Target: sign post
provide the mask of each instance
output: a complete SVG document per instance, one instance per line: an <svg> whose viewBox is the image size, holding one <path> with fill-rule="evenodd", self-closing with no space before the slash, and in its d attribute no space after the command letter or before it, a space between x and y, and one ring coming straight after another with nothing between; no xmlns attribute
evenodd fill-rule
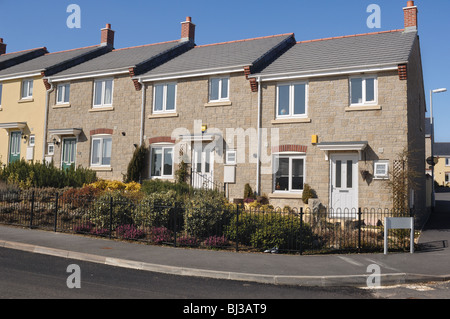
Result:
<svg viewBox="0 0 450 319"><path fill-rule="evenodd" d="M410 229L411 233L410 238L410 254L414 253L414 219L413 217L409 218L401 218L385 217L384 243L384 254L388 254L388 239L387 237L389 228L390 229Z"/></svg>

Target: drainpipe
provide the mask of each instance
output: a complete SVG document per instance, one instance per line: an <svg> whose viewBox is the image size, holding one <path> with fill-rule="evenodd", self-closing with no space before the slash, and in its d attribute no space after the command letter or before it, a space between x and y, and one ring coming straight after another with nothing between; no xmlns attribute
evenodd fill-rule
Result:
<svg viewBox="0 0 450 319"><path fill-rule="evenodd" d="M261 79L259 76L257 80L258 84L258 108L257 129L257 160L256 181L256 194L261 195L260 179L261 151L261 106L262 108L261 101L262 100L261 93L262 95L261 88Z"/></svg>
<svg viewBox="0 0 450 319"><path fill-rule="evenodd" d="M142 147L144 138L143 139L144 133L144 121L145 111L146 93L146 87L141 78L140 77L138 81L141 85L142 89L141 108L141 114L140 133L140 147L141 145Z"/></svg>
<svg viewBox="0 0 450 319"><path fill-rule="evenodd" d="M51 86L49 90L46 91L45 108L44 127L43 141L42 152L42 163L45 163L46 146L47 142L47 133L48 119L49 103L50 97L49 99L50 93L54 90L54 86L50 78L49 77L48 82Z"/></svg>

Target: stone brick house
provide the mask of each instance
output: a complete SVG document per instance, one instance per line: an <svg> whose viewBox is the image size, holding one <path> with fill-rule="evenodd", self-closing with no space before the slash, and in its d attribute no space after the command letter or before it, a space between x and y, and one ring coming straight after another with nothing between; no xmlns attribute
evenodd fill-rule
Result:
<svg viewBox="0 0 450 319"><path fill-rule="evenodd" d="M30 161L44 161L45 138L47 119L47 100L50 84L44 78L106 53L110 48L100 45L49 53L46 48L41 48L0 55L0 162L7 164L23 159ZM6 46L0 38L0 53L4 53Z"/></svg>
<svg viewBox="0 0 450 319"><path fill-rule="evenodd" d="M141 129L143 116L142 103L142 95L139 91L141 84L130 78L135 75L146 71L189 49L193 44L187 39L173 41L113 50L102 56L50 76L45 79L54 86L49 96L50 104L48 118L47 161L53 161L56 166L65 168L71 165L86 167L96 171L99 178L117 180L122 180L134 150L136 146L140 145L143 138ZM112 48L114 44L114 32L109 24L102 31L102 42ZM61 102L58 97L62 91L70 89L70 96Z"/></svg>
<svg viewBox="0 0 450 319"><path fill-rule="evenodd" d="M272 162L260 168L260 185L256 185L256 189L269 195L272 203L300 207L302 192L305 184L309 184L317 193L318 197L324 206L337 210L364 208L392 208L392 192L389 186L396 161L403 152L407 153L409 167L417 173L409 195L410 207L414 207L421 211L425 211L425 116L426 108L417 21L418 11L412 0L405 9L405 29L391 31L298 42L284 54L261 72L250 76L260 84L261 104L261 129L279 128L279 144L264 144L262 153L272 157Z"/></svg>

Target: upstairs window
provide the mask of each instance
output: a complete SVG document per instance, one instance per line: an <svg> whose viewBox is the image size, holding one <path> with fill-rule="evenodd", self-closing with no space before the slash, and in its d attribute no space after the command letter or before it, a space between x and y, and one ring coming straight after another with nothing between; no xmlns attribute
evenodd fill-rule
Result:
<svg viewBox="0 0 450 319"><path fill-rule="evenodd" d="M103 79L101 80L96 80L94 83L94 102L93 104L94 108L107 107L111 107L112 105L113 93L113 79Z"/></svg>
<svg viewBox="0 0 450 319"><path fill-rule="evenodd" d="M353 106L374 105L377 104L377 79L374 75L370 77L358 77L350 78L350 104Z"/></svg>
<svg viewBox="0 0 450 319"><path fill-rule="evenodd" d="M307 83L287 83L285 84L279 84L277 87L277 118L302 117L307 117Z"/></svg>
<svg viewBox="0 0 450 319"><path fill-rule="evenodd" d="M212 102L229 101L229 78L227 77L222 77L220 78L212 78L210 79L209 90L209 101Z"/></svg>
<svg viewBox="0 0 450 319"><path fill-rule="evenodd" d="M21 99L31 99L33 95L33 80L23 80L22 83L21 95Z"/></svg>
<svg viewBox="0 0 450 319"><path fill-rule="evenodd" d="M65 104L69 103L70 93L70 84L59 84L57 87L57 104Z"/></svg>
<svg viewBox="0 0 450 319"><path fill-rule="evenodd" d="M162 84L156 84L154 87L154 92L153 113L174 113L176 109L176 91L177 83L164 83Z"/></svg>
<svg viewBox="0 0 450 319"><path fill-rule="evenodd" d="M1 109L2 101L2 85L0 82L0 107Z"/></svg>

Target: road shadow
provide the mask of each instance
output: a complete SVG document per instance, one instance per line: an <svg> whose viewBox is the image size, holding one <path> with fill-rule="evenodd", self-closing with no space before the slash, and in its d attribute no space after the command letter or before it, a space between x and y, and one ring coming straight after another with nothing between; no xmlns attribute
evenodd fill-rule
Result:
<svg viewBox="0 0 450 319"><path fill-rule="evenodd" d="M449 247L450 233L450 192L445 194L439 194L437 197L435 210L431 214L423 230L421 237L417 246L417 250L423 252L437 251L445 249Z"/></svg>

